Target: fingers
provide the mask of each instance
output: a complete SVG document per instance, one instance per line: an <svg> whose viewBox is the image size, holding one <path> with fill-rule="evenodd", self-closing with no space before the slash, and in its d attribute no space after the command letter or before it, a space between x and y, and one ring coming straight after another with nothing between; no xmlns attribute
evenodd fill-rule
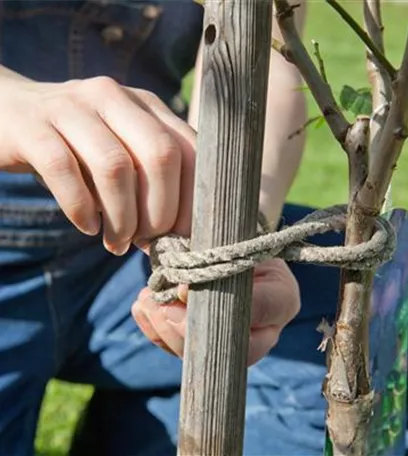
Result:
<svg viewBox="0 0 408 456"><path fill-rule="evenodd" d="M92 179L96 197L100 204L103 217L104 237L105 247L110 251L119 255L123 254L128 250L137 226L136 185L136 175L130 154L118 138L107 126L95 112L80 104L71 102L67 102L65 106L53 120L54 125L64 137L80 163Z"/></svg>
<svg viewBox="0 0 408 456"><path fill-rule="evenodd" d="M254 276L253 299L251 318L251 331L247 365L251 365L267 354L270 349L275 346L278 341L280 333L285 326L293 319L300 309L300 299L298 285L290 270L284 261L279 259L274 259L256 267ZM177 356L182 357L186 327L187 310L185 304L181 301L186 301L187 295L187 287L179 287L180 300L164 306L154 302L151 298L148 289L143 290L133 310L133 314L145 335L153 341L156 345L168 347Z"/></svg>
<svg viewBox="0 0 408 456"><path fill-rule="evenodd" d="M122 87L107 77L90 79L56 84L31 83L16 87L17 96L10 94L8 125L0 131L6 151L1 157L0 166L13 172L37 172L50 190L67 216L76 227L87 234L97 234L102 223L105 248L119 256L127 251L131 242L147 246L150 239L171 231L186 235L190 233L194 172L195 132L174 114L155 96L146 92Z"/></svg>
<svg viewBox="0 0 408 456"><path fill-rule="evenodd" d="M172 354L183 358L186 327L187 310L184 304L179 301L164 306L154 302L150 297L147 288L141 295L132 308L132 313L135 320L139 327L148 339L150 339L154 344ZM277 325L271 325L266 327L251 329L248 356L248 366L253 364L263 357L277 343L282 328Z"/></svg>
<svg viewBox="0 0 408 456"><path fill-rule="evenodd" d="M138 188L137 195L138 227L134 234L136 238L152 237L169 231L176 222L179 207L182 158L179 144L164 126L138 103L132 102L127 94L117 86L103 79L105 98L93 100L98 108L98 112L109 127L120 138L132 157L137 173Z"/></svg>
<svg viewBox="0 0 408 456"><path fill-rule="evenodd" d="M168 305L161 305L152 300L148 289L144 289L140 294L137 301L132 308L132 315L142 331L154 344L181 358L183 356L185 329L186 309L183 303L178 301Z"/></svg>
<svg viewBox="0 0 408 456"><path fill-rule="evenodd" d="M150 92L139 89L126 89L131 97L135 97L143 103L146 109L157 118L177 142L181 153L181 169L180 196L178 212L176 222L173 227L173 231L184 236L189 236L191 231L191 226L193 198L196 146L197 133L188 124L173 114L171 110L156 96Z"/></svg>
<svg viewBox="0 0 408 456"><path fill-rule="evenodd" d="M282 328L277 326L270 326L268 327L255 329L251 329L250 339L247 364L250 366L254 364L266 355L270 350L273 347L278 343L279 338Z"/></svg>
<svg viewBox="0 0 408 456"><path fill-rule="evenodd" d="M298 283L286 263L280 259L274 259L265 262L255 268L254 274L253 303L251 314L251 329L264 328L272 325L283 328L288 323L296 316L300 309L300 299Z"/></svg>
<svg viewBox="0 0 408 456"><path fill-rule="evenodd" d="M53 194L61 208L76 227L83 232L90 235L94 235L99 231L100 222L94 198L85 182L78 163L67 144L52 126L40 122L29 124L25 127L24 135L19 135L18 146L19 156L24 157L24 161L29 162L42 178L47 186Z"/></svg>
<svg viewBox="0 0 408 456"><path fill-rule="evenodd" d="M178 356L170 348L161 338L158 334L152 323L151 323L144 310L142 310L136 303L132 309L133 316L139 327L148 339L150 339L154 344L163 349L169 353Z"/></svg>

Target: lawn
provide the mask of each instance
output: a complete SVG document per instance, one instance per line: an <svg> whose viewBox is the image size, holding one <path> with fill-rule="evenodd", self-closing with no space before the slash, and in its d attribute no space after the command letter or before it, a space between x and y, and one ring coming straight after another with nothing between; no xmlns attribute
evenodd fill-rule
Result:
<svg viewBox="0 0 408 456"><path fill-rule="evenodd" d="M312 126L308 132L307 144L301 169L287 199L293 202L308 204L320 207L346 201L347 193L347 164L345 155L333 140L326 126L317 129ZM311 38L317 40L320 44L321 52L325 61L328 78L337 95L345 83L356 88L367 86L364 59L364 49L361 44L328 6L319 0L310 2L310 6L305 36L305 42L309 50ZM49 384L41 413L41 418L36 441L37 455L55 456L66 454L69 439L76 419L81 408L92 391L89 387L73 386L54 381ZM402 18L407 17L408 5L401 2L390 2L384 2L383 20L386 26L385 35L388 57L394 64L398 65L407 30L406 23ZM395 206L408 207L407 175L408 167L408 155L404 154L395 175L393 189L393 202ZM359 2L355 0L341 2L358 18L361 18ZM308 94L310 117L318 113L316 106ZM187 77L185 92L189 93L190 81Z"/></svg>

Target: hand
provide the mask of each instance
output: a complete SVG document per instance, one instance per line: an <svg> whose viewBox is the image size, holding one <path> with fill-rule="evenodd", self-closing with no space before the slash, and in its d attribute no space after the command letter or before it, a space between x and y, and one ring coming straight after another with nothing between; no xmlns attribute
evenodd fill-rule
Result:
<svg viewBox="0 0 408 456"><path fill-rule="evenodd" d="M248 356L248 365L252 365L266 354L277 342L282 329L293 319L300 309L300 297L297 281L284 261L280 259L274 259L257 266L254 270L253 303L252 302L250 345ZM133 317L145 335L155 344L181 358L183 357L184 341L186 329L186 305L187 291L186 287L181 287L179 294L180 300L170 304L161 305L153 301L150 296L150 291L147 287L141 291L137 301L132 308Z"/></svg>
<svg viewBox="0 0 408 456"><path fill-rule="evenodd" d="M104 244L108 251L118 255L124 254L132 242L142 246L145 240L173 230L182 235L189 235L191 219L196 134L189 126L178 118L153 93L121 86L106 77L62 83L37 83L22 77L4 77L1 72L0 97L1 102L0 115L0 169L12 172L37 172L72 223L85 234L94 235L100 231L102 221Z"/></svg>

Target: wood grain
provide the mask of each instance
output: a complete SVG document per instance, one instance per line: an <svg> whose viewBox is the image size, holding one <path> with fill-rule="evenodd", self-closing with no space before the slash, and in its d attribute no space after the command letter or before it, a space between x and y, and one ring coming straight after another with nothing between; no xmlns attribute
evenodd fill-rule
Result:
<svg viewBox="0 0 408 456"><path fill-rule="evenodd" d="M205 4L203 74L201 93L192 234L192 248L198 250L236 242L253 237L256 231L265 118L268 73L271 46L272 2L267 0L207 0ZM184 456L225 456L242 454L246 391L247 361L253 272L249 271L232 278L194 287L189 291L187 333L183 369L178 454Z"/></svg>

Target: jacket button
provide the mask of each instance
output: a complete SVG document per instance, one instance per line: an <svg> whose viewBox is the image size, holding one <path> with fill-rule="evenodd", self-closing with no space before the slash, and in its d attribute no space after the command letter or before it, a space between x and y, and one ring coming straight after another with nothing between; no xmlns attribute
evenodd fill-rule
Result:
<svg viewBox="0 0 408 456"><path fill-rule="evenodd" d="M124 36L124 32L122 28L116 25L109 25L103 29L101 33L104 40L107 44L118 42L122 40Z"/></svg>
<svg viewBox="0 0 408 456"><path fill-rule="evenodd" d="M146 5L143 9L143 16L147 19L152 20L157 18L160 14L160 8L154 5Z"/></svg>

